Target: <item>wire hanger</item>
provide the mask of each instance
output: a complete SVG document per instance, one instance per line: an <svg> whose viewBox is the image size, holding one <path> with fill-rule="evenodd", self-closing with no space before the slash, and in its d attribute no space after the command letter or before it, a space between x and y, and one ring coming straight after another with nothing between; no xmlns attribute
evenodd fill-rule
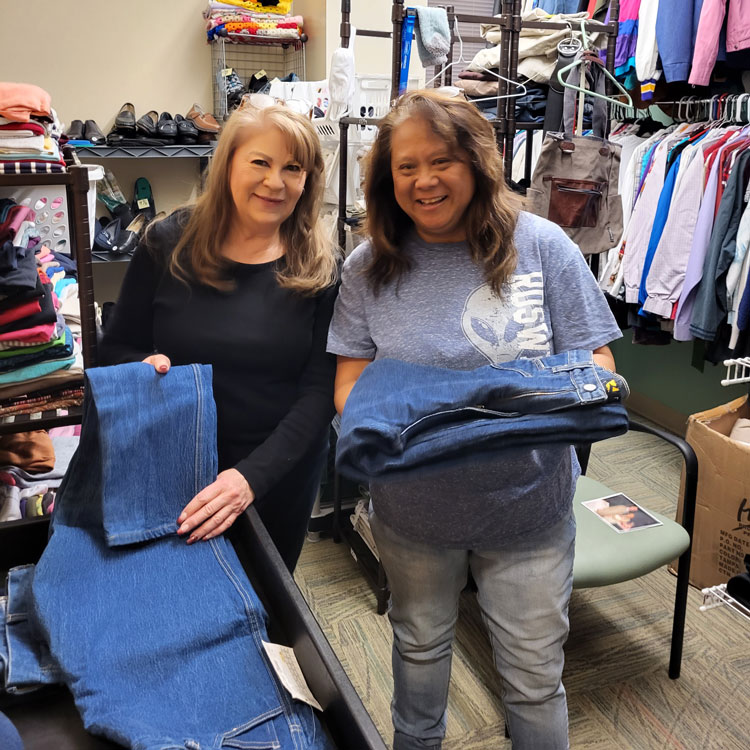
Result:
<svg viewBox="0 0 750 750"><path fill-rule="evenodd" d="M520 90L514 93L509 93L501 96L495 95L479 98L472 98L471 102L489 101L519 97L527 94L527 88L523 83L504 77L494 70L488 69L482 66L477 66L480 72L487 73L498 80L502 80L514 86ZM453 32L459 44L459 53L458 58L450 62L439 70L440 72L424 84L424 88L428 88L428 86L443 76L447 70L462 63L472 62L465 59L463 55L463 42L460 34L457 17L454 16L453 23L454 27Z"/></svg>
<svg viewBox="0 0 750 750"><path fill-rule="evenodd" d="M581 33L584 56L559 70L557 75L559 83L565 87L580 92L578 107L578 124L577 131L582 133L583 105L584 96L588 95L603 99L611 104L622 104L620 100L585 88L585 74L581 74L581 86L568 83L563 76L577 66L588 64L589 62L600 65L604 74L626 98L625 104L633 108L633 102L629 93L624 87L606 68L599 59L587 54L591 52L588 37L586 33L586 20L581 18Z"/></svg>

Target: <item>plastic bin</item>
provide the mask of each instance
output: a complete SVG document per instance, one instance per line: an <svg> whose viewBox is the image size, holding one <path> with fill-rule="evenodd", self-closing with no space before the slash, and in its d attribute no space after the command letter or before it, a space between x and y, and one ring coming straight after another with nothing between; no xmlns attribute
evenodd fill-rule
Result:
<svg viewBox="0 0 750 750"><path fill-rule="evenodd" d="M95 220L97 192L96 191L96 182L104 178L104 167L100 165L85 165L88 171L89 188L87 193L88 211L89 231L91 238L93 244L93 229Z"/></svg>

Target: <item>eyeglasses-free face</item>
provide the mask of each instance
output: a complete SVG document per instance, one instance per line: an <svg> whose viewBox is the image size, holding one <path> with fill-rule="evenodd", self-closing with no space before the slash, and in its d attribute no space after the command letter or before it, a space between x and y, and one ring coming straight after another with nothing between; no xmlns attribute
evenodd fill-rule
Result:
<svg viewBox="0 0 750 750"><path fill-rule="evenodd" d="M475 181L467 152L454 149L444 142L421 117L412 117L395 126L391 139L391 167L396 201L402 209L412 220L420 237L425 241L435 243L458 242L466 239L464 220L466 210L474 195Z"/></svg>
<svg viewBox="0 0 750 750"><path fill-rule="evenodd" d="M307 174L300 163L294 158L285 135L276 127L256 128L238 145L230 164L230 177L229 184L236 211L236 219L244 229L254 233L274 233L292 213L303 192Z"/></svg>

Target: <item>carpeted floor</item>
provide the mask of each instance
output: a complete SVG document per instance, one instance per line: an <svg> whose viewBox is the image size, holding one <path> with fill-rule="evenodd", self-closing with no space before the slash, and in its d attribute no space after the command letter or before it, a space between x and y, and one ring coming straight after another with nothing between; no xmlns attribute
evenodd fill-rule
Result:
<svg viewBox="0 0 750 750"><path fill-rule="evenodd" d="M750 746L750 622L725 607L701 613L702 594L691 588L688 606L682 676L674 682L667 675L675 579L665 568L637 580L603 588L574 591L570 606L571 632L566 649L565 685L568 693L571 747L622 750L747 750ZM389 748L391 739L389 705L392 682L390 664L391 633L387 618L375 613L375 598L346 546L325 538L317 542L307 542L295 575L299 585ZM499 685L474 595L464 593L456 637L445 750L510 749L510 741L505 740ZM593 451L588 474L653 509L666 513L674 512L681 462L678 453L657 439L638 433L597 444Z"/></svg>

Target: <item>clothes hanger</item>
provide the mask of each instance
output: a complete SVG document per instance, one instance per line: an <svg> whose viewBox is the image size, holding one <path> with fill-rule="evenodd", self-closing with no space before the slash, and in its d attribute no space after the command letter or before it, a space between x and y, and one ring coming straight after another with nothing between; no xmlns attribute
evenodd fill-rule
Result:
<svg viewBox="0 0 750 750"><path fill-rule="evenodd" d="M498 80L503 80L521 90L514 93L505 94L501 96L497 95L479 98L472 98L471 102L488 101L520 97L527 93L527 88L523 83L504 77L494 70L488 69L482 66L478 66L480 72L486 73ZM458 58L452 61L439 70L440 72L424 84L424 88L428 88L433 83L444 75L446 71L456 65L472 62L465 59L463 55L463 42L460 34L457 17L454 17L453 22L454 27L453 32L459 44L459 53Z"/></svg>
<svg viewBox="0 0 750 750"><path fill-rule="evenodd" d="M589 90L585 86L585 74L581 76L581 86L569 84L563 76L577 66L581 66L588 63L592 63L600 65L605 77L610 80L626 99L626 105L633 107L633 102L629 93L619 81L608 71L599 58L593 55L590 46L585 26L586 20L581 18L581 33L583 48L583 57L559 70L557 75L560 85L580 92L578 109L579 117L578 132L582 131L583 105L584 96L588 95L603 99L611 104L620 103L620 100Z"/></svg>

